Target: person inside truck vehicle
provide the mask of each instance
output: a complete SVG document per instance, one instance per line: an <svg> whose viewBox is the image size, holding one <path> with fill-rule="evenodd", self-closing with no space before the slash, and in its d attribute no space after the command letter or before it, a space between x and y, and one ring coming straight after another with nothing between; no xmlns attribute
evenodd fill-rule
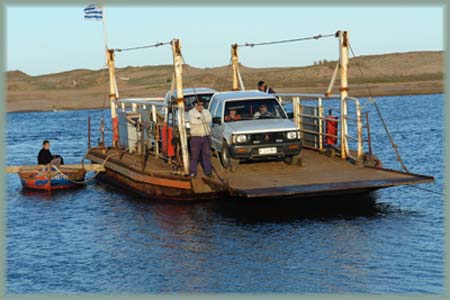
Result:
<svg viewBox="0 0 450 300"><path fill-rule="evenodd" d="M267 86L265 82L263 81L259 81L257 84L257 89L262 92L266 93L270 93L272 94L277 93L272 88L268 87Z"/></svg>
<svg viewBox="0 0 450 300"><path fill-rule="evenodd" d="M267 118L269 118L273 116L273 115L268 109L267 104L263 103L258 106L258 111L253 115L254 119Z"/></svg>
<svg viewBox="0 0 450 300"><path fill-rule="evenodd" d="M236 121L241 120L241 117L238 113L237 115L237 110L233 108L231 108L228 113L229 114L224 117L225 122Z"/></svg>

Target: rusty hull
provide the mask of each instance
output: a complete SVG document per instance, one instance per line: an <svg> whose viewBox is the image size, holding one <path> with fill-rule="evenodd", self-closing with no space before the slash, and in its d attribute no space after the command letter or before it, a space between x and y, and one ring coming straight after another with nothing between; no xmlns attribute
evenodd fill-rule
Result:
<svg viewBox="0 0 450 300"><path fill-rule="evenodd" d="M102 164L106 158L112 154L117 154L108 159L105 164L106 171L98 175L97 178L102 181L136 193L144 195L151 198L162 200L204 200L216 197L221 193L210 188L209 185L202 186L202 193L195 193L192 181L190 177L176 174L176 171L173 166L163 161L150 156L147 159L143 168L143 155L131 154L113 149L92 148L85 157L95 163Z"/></svg>

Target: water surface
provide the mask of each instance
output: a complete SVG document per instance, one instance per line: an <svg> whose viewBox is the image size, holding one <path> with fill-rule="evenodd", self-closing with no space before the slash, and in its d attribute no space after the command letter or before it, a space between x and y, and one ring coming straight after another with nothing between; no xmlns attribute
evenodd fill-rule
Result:
<svg viewBox="0 0 450 300"><path fill-rule="evenodd" d="M206 292L373 293L443 293L443 196L406 186L381 190L368 197L360 196L308 201L303 200L251 202L222 201L190 204L168 203L140 198L104 184L91 183L80 189L49 194L22 191L18 175L7 175L7 293L115 293ZM442 94L377 98L404 160L410 171L435 176L436 183L419 186L443 192L443 118L444 98ZM99 119L103 114L107 121L110 113L106 110L70 111L43 113L7 113L7 161L9 165L34 164L43 139L51 139L53 152L63 155L66 163L78 163L87 149L87 114L93 118L93 142L97 141ZM374 151L382 159L384 166L399 169L399 165L373 109L369 106Z"/></svg>

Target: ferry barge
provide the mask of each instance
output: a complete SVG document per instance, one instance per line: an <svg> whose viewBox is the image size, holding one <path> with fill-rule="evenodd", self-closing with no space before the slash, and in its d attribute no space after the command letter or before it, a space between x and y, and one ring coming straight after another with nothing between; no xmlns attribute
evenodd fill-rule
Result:
<svg viewBox="0 0 450 300"><path fill-rule="evenodd" d="M219 152L212 151L213 177L204 176L200 167L198 177L190 177L189 166L188 135L185 123L185 103L183 93L183 65L180 40L175 39L170 42L172 50L174 68L171 92L173 101L165 101L161 98L128 99L120 98L115 77L115 51L111 49L106 50L109 74L113 142L111 146L105 145L104 128L101 129L102 137L97 146L89 148L86 158L94 163L104 165L105 169L96 179L145 195L153 199L192 201L227 197L246 198L306 197L369 192L385 187L433 182L433 177L381 168L378 158L369 151L363 152L367 145L367 139L363 139L363 129L370 125L364 122L359 98L349 97L347 79L348 51L348 33L340 30L336 35L339 40L339 59L332 81L340 70L340 94L334 95L329 92L321 95L303 94L274 94L281 103L292 103L292 119L299 131L303 144L298 163L289 165L281 161L265 161L240 164L237 172L223 166ZM238 63L237 44L231 47L233 75L233 91L244 90ZM324 115L324 100L339 100L338 118ZM331 124L336 130L328 130Z"/></svg>

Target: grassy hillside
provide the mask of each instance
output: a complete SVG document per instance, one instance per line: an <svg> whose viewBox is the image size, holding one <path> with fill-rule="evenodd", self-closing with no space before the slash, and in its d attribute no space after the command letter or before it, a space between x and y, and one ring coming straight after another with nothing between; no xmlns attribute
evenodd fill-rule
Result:
<svg viewBox="0 0 450 300"><path fill-rule="evenodd" d="M350 94L354 96L367 96L366 84L370 84L372 91L375 95L390 95L439 93L443 92L443 52L427 52L426 51L365 56L351 59L349 67ZM79 69L65 72L38 76L30 76L20 71L7 72L7 111L40 110L48 110L54 107L60 109L97 108L108 106L107 91L108 73L104 70L96 70ZM336 62L328 62L323 64L304 67L264 68L252 68L241 65L241 72L247 89L254 89L257 81L264 80L278 92L291 92L324 93L330 81ZM158 66L130 67L117 69L119 91L122 97L140 97L147 96L162 97L170 87L173 68L170 64ZM231 86L231 66L211 68L197 68L186 65L184 71L184 87L210 87L220 90L229 90ZM364 78L360 74L358 64L364 72Z"/></svg>

